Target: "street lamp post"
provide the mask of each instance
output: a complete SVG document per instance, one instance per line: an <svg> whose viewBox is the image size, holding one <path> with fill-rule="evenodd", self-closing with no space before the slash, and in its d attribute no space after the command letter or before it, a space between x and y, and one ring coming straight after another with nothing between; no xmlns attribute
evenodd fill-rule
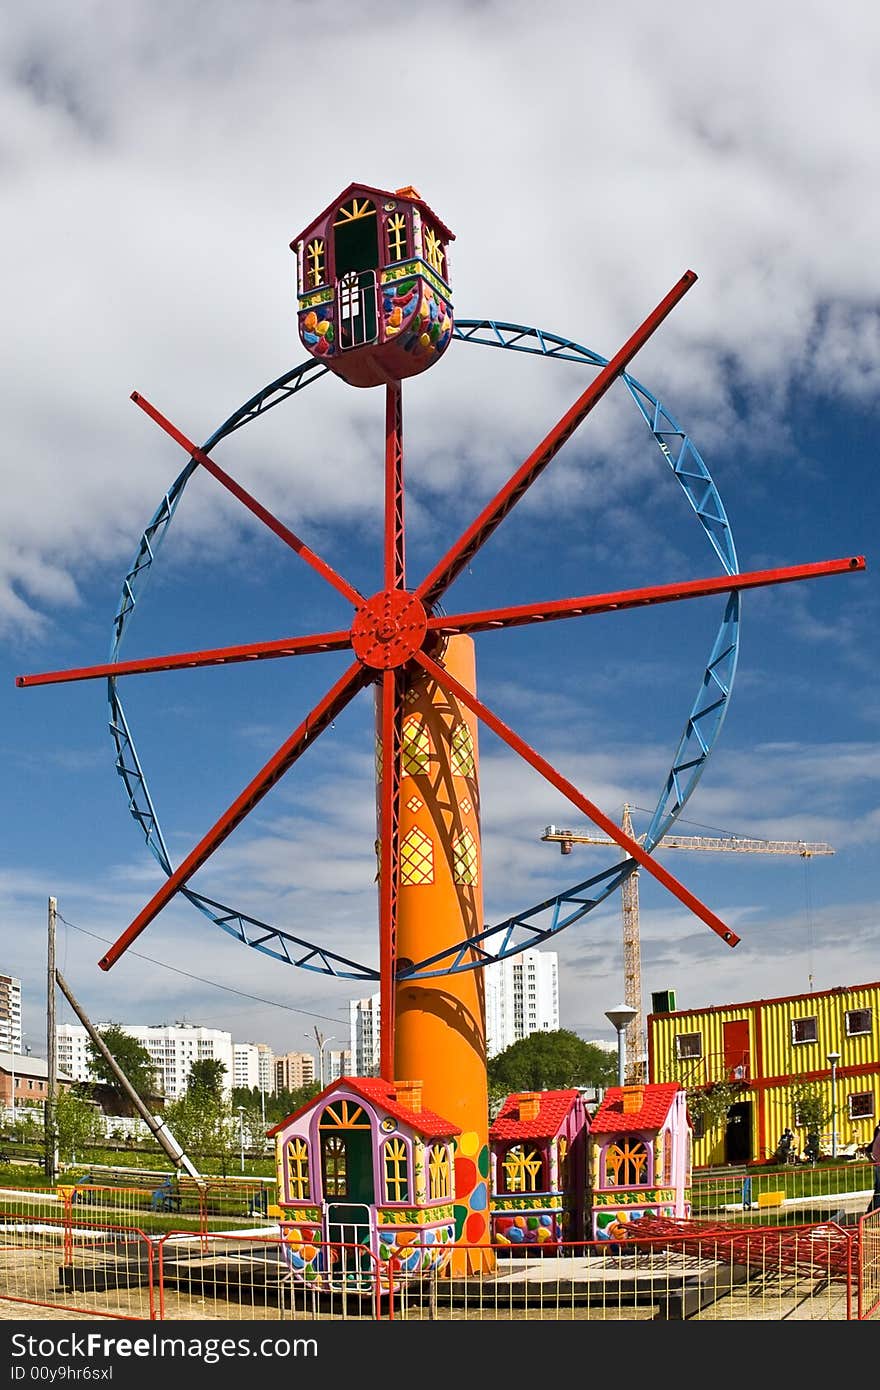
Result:
<svg viewBox="0 0 880 1390"><path fill-rule="evenodd" d="M617 1032L618 1050L618 1085L623 1087L625 1078L625 1031L627 1026L636 1016L638 1011L633 1007L624 1003L617 1006L613 1009L606 1011L606 1016L615 1028Z"/></svg>
<svg viewBox="0 0 880 1390"><path fill-rule="evenodd" d="M319 1090L323 1090L325 1082L324 1059L324 1049L331 1041L335 1040L335 1036L327 1037L315 1026L314 1032L314 1036L318 1045Z"/></svg>
<svg viewBox="0 0 880 1390"><path fill-rule="evenodd" d="M245 1142L244 1119L244 1106L238 1106L239 1120L240 1154L240 1170L243 1175L245 1169Z"/></svg>
<svg viewBox="0 0 880 1390"><path fill-rule="evenodd" d="M831 1118L832 1125L831 1146L831 1157L836 1159L837 1153L837 1065L840 1059L840 1053L831 1050L827 1055L827 1060L831 1068L832 1113Z"/></svg>

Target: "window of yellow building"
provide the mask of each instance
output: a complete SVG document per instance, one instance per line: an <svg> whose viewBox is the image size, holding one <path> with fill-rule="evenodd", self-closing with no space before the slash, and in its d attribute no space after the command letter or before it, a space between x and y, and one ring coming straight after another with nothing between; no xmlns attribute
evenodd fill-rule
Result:
<svg viewBox="0 0 880 1390"><path fill-rule="evenodd" d="M811 1016L791 1020L791 1041L793 1045L811 1043L816 1043L818 1035L818 1026L816 1016Z"/></svg>
<svg viewBox="0 0 880 1390"><path fill-rule="evenodd" d="M686 1034L678 1034L675 1039L676 1056L679 1060L688 1059L701 1059L703 1055L702 1042L702 1035L698 1032Z"/></svg>
<svg viewBox="0 0 880 1390"><path fill-rule="evenodd" d="M866 1035L871 1033L872 1025L872 1010L868 1008L845 1011L845 1032L847 1037Z"/></svg>
<svg viewBox="0 0 880 1390"><path fill-rule="evenodd" d="M849 1094L847 1102L849 1119L873 1119L875 1111L874 1096L872 1092L853 1093Z"/></svg>

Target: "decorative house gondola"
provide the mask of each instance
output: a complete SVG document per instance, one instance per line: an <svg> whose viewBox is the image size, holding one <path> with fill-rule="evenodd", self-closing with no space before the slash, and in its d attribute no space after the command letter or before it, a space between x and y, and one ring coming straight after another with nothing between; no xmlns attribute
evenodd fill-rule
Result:
<svg viewBox="0 0 880 1390"><path fill-rule="evenodd" d="M274 1141L284 1254L294 1278L321 1287L371 1288L378 1273L393 1268L403 1277L443 1265L454 1237L454 1148L459 1129L422 1106L420 1081L390 1083L378 1078L342 1077L269 1131Z"/></svg>
<svg viewBox="0 0 880 1390"><path fill-rule="evenodd" d="M500 1245L523 1246L558 1244L563 1241L584 1240L589 1115L581 1090L565 1090L517 1093L508 1096L489 1130L491 1158L491 1225L493 1242Z"/></svg>
<svg viewBox="0 0 880 1390"><path fill-rule="evenodd" d="M609 1087L590 1123L592 1210L592 1239L620 1241L632 1233L626 1229L646 1215L688 1218L691 1208L689 1197L692 1167L692 1132L687 1110L685 1089L676 1082Z"/></svg>
<svg viewBox="0 0 880 1390"><path fill-rule="evenodd" d="M455 237L411 186L390 192L353 182L290 243L297 257L298 319L300 336L307 350L348 383L362 388L378 385L418 374L438 360L450 341L454 321L446 249Z"/></svg>

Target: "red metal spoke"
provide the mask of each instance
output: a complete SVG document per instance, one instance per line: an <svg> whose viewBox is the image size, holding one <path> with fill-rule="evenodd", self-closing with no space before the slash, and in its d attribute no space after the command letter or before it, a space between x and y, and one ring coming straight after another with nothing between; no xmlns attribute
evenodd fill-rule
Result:
<svg viewBox="0 0 880 1390"><path fill-rule="evenodd" d="M421 601L429 608L441 598L446 590L607 391L638 351L696 280L696 274L689 270L631 336L544 439L426 577L415 592Z"/></svg>
<svg viewBox="0 0 880 1390"><path fill-rule="evenodd" d="M405 588L405 543L404 520L402 394L400 381L389 382L386 388L385 498L384 581L386 591Z"/></svg>
<svg viewBox="0 0 880 1390"><path fill-rule="evenodd" d="M380 719L382 768L379 791L379 907L381 1040L380 1045L380 1075L387 1079L394 1079L395 987L397 948L397 912L399 889L400 848L399 843L401 760L401 671L388 669L382 674Z"/></svg>
<svg viewBox="0 0 880 1390"><path fill-rule="evenodd" d="M240 823L352 699L371 679L372 673L355 661L331 688L196 846L99 962L101 969L108 970L178 891L206 861L214 851Z"/></svg>
<svg viewBox="0 0 880 1390"><path fill-rule="evenodd" d="M130 398L139 406L192 457L303 559L356 607L363 601L363 596L300 538L282 523L206 454L201 448L193 443L140 394L134 391Z"/></svg>
<svg viewBox="0 0 880 1390"><path fill-rule="evenodd" d="M342 630L296 638L290 638L155 657L108 663L87 667L17 676L15 682L19 688L104 677L111 677L160 671L196 668L340 650L351 648L351 632Z"/></svg>
<svg viewBox="0 0 880 1390"><path fill-rule="evenodd" d="M427 630L450 635L503 628L659 604L737 590L742 590L864 570L866 565L863 555L796 566L746 572L660 586L656 586L465 613L428 617Z"/></svg>
<svg viewBox="0 0 880 1390"><path fill-rule="evenodd" d="M415 659L438 684L472 711L480 720L553 785L590 819L730 946L738 944L740 938L636 842L624 833L614 820L607 816L522 739L462 684L423 652L418 652Z"/></svg>

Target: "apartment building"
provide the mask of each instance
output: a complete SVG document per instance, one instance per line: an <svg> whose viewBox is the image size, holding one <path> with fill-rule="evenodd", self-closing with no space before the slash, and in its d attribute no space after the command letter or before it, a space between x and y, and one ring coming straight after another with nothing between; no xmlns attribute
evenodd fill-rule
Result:
<svg viewBox="0 0 880 1390"><path fill-rule="evenodd" d="M248 1089L258 1089L263 1096L275 1093L275 1078L274 1055L270 1047L264 1043L244 1042L246 1043L233 1043L233 1086Z"/></svg>
<svg viewBox="0 0 880 1390"><path fill-rule="evenodd" d="M350 1055L350 1074L367 1077L380 1075L380 1025L381 1021L380 994L376 993L369 997L350 1001L349 1015L350 1042L348 1051ZM345 1072L339 1072L334 1076L328 1076L326 1080L334 1079Z"/></svg>
<svg viewBox="0 0 880 1390"><path fill-rule="evenodd" d="M217 1060L224 1066L223 1079L224 1090L231 1094L234 1078L233 1046L231 1034L225 1030L211 1029L187 1023L179 1022L173 1025L146 1025L118 1024L122 1031L135 1039L148 1051L155 1068L157 1089L168 1100L175 1100L185 1093L190 1070L194 1061ZM76 1081L96 1080L90 1069L87 1031L82 1024L59 1024L56 1031L56 1065ZM114 1025L107 1023L97 1023L98 1031Z"/></svg>
<svg viewBox="0 0 880 1390"><path fill-rule="evenodd" d="M0 973L0 1051L19 1055L22 1051L21 988L20 979Z"/></svg>
<svg viewBox="0 0 880 1390"><path fill-rule="evenodd" d="M492 1057L519 1041L537 1032L557 1031L559 1026L558 954L554 951L526 949L506 959L487 966L484 971L487 1057Z"/></svg>
<svg viewBox="0 0 880 1390"><path fill-rule="evenodd" d="M295 1091L315 1080L316 1073L315 1058L308 1052L290 1052L273 1058L274 1091Z"/></svg>
<svg viewBox="0 0 880 1390"><path fill-rule="evenodd" d="M492 1057L521 1039L539 1031L555 1031L559 1029L558 957L556 952L527 949L507 959L484 968L487 1057ZM354 1075L374 1076L379 1074L381 1021L380 997L378 993L369 997L350 1001L350 1054ZM327 1081L343 1073L328 1068Z"/></svg>

